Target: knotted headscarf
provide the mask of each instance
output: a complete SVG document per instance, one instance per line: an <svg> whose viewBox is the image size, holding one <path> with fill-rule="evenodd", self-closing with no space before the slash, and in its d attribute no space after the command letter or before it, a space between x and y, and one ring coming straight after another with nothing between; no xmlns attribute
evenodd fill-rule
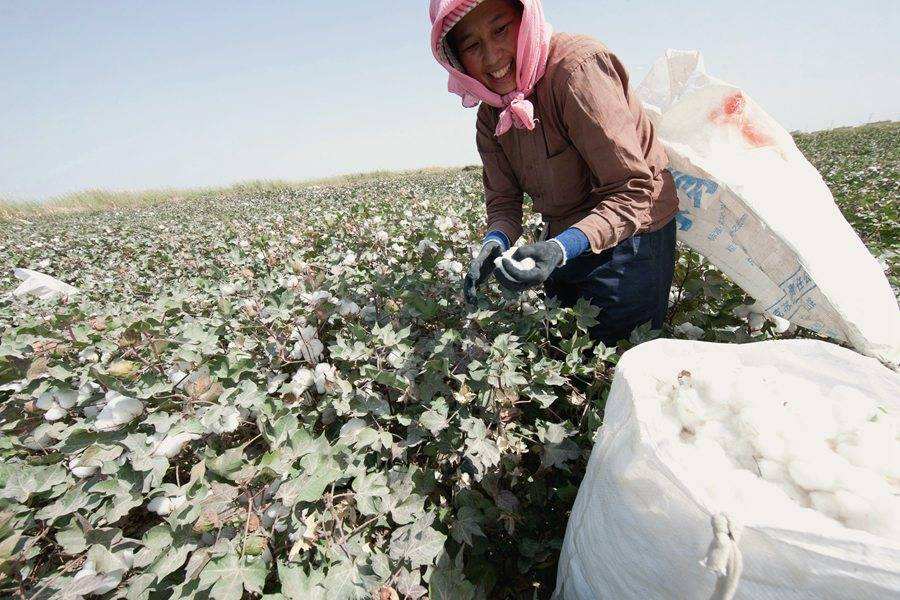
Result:
<svg viewBox="0 0 900 600"><path fill-rule="evenodd" d="M484 0L430 0L430 18L432 22L431 43L433 53L437 61L449 71L448 91L461 96L463 107L472 108L482 101L501 110L495 134L499 137L513 127L531 130L535 128L534 105L524 98L530 95L537 83L544 74L549 53L550 39L553 31L551 25L545 20L540 0L520 0L523 6L522 18L518 36L516 62L516 90L503 96L494 93L475 79L467 75L450 47L446 35L463 17L480 4Z"/></svg>

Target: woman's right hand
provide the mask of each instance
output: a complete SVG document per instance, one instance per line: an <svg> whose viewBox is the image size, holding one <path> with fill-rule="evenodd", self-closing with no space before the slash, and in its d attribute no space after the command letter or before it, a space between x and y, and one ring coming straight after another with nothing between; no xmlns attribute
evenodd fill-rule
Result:
<svg viewBox="0 0 900 600"><path fill-rule="evenodd" d="M477 304L476 291L476 287L483 283L490 275L494 268L494 260L503 253L503 246L497 239L488 239L482 246L480 251L470 264L468 272L465 277L463 283L463 289L465 300L473 306Z"/></svg>

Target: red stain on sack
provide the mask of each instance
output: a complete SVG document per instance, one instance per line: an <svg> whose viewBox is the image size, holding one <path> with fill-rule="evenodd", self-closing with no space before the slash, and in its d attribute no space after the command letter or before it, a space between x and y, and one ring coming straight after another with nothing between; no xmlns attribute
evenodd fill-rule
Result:
<svg viewBox="0 0 900 600"><path fill-rule="evenodd" d="M742 114L745 104L745 100L741 92L738 92L724 99L723 106L724 115Z"/></svg>
<svg viewBox="0 0 900 600"><path fill-rule="evenodd" d="M720 107L710 112L709 120L718 125L732 125L737 127L748 144L754 147L760 147L774 145L774 139L761 131L755 124L750 121L744 113L746 106L746 99L741 92L736 92L723 99Z"/></svg>

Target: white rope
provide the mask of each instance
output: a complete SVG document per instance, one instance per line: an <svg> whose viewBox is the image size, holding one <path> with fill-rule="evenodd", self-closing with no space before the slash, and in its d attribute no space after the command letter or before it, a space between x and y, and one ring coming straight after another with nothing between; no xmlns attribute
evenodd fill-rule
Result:
<svg viewBox="0 0 900 600"><path fill-rule="evenodd" d="M718 578L710 600L732 600L737 590L743 570L743 562L739 544L743 527L733 516L721 513L712 516L713 539L711 543L705 560L701 561L702 565L717 574Z"/></svg>

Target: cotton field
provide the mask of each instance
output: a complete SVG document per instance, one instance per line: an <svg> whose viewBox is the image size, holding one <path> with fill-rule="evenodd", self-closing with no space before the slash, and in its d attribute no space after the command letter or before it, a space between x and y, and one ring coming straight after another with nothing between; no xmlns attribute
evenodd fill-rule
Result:
<svg viewBox="0 0 900 600"><path fill-rule="evenodd" d="M563 310L534 290L517 297L490 285L474 310L462 301L461 280L484 223L480 171L456 169L376 177L332 185L306 185L94 213L18 214L0 226L0 596L45 597L64 590L69 596L223 598L415 598L550 597L560 548L621 351L657 335L642 328L618 349L592 345L586 335L598 312L586 304ZM885 530L899 462L881 450L897 429L896 418L860 401L850 410L840 400L852 393L787 387L774 394L765 388L767 373L712 392L698 375L672 380L668 406L673 441L718 467L746 471L749 483L839 524L867 531ZM820 165L847 216L896 280L897 256L889 252L897 227L896 170L897 127L799 136L798 143ZM763 320L747 297L696 254L685 251L679 256L665 336L734 343L812 334ZM78 291L64 294L11 293L21 282L14 269L29 269L55 277ZM783 430L761 426L775 415L811 423L808 439L784 439ZM741 410L741 399L762 394L770 399L761 413ZM829 411L812 411L805 399L814 393L829 401ZM540 224L525 203L526 238L533 238ZM835 469L817 464L825 445Z"/></svg>

